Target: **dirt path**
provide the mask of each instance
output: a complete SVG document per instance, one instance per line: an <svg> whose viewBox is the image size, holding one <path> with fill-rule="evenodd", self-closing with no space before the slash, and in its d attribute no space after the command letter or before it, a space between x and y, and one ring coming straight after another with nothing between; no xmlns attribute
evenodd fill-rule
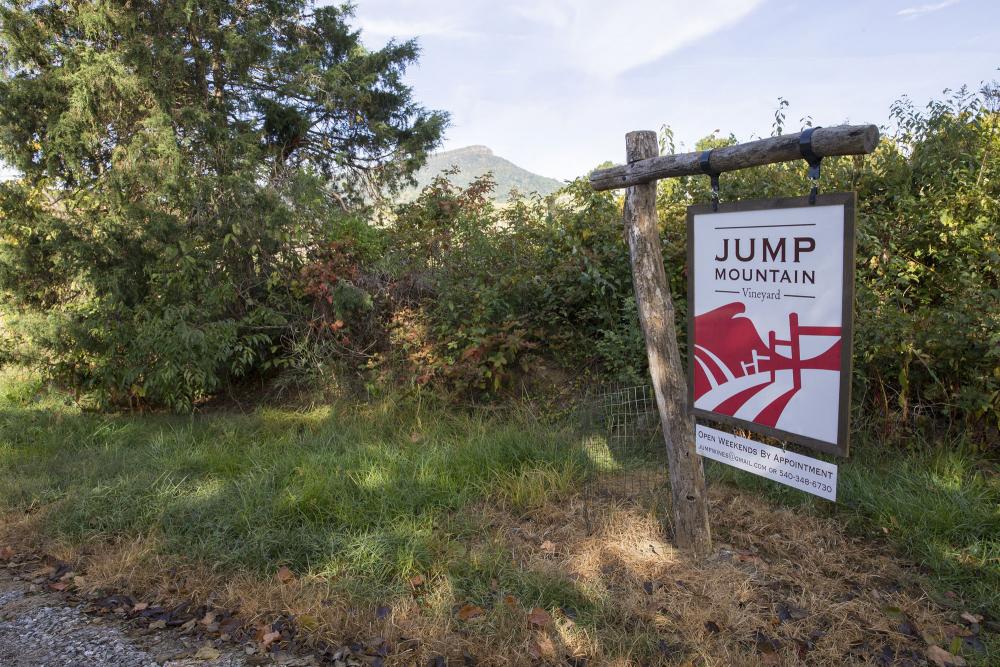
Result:
<svg viewBox="0 0 1000 667"><path fill-rule="evenodd" d="M243 648L228 642L206 641L171 628L159 630L139 628L114 615L97 615L86 602L73 606L59 593L45 592L27 576L0 570L0 665L10 667L249 667L253 665L278 664L303 667L318 664L311 658L246 655Z"/></svg>

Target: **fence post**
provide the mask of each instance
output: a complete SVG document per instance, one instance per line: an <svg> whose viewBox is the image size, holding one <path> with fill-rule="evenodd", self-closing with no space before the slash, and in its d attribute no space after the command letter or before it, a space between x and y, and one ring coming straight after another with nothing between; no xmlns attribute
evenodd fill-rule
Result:
<svg viewBox="0 0 1000 667"><path fill-rule="evenodd" d="M667 451L671 491L674 540L677 547L701 556L708 555L712 548L707 506L707 496L702 462L695 449L694 421L688 410L686 381L680 358L675 326L675 312L663 265L656 208L656 181L628 187L625 194L624 223L629 246L634 288L648 355L649 367ZM656 156L658 152L657 136L653 131L637 131L626 134L626 156L629 163Z"/></svg>

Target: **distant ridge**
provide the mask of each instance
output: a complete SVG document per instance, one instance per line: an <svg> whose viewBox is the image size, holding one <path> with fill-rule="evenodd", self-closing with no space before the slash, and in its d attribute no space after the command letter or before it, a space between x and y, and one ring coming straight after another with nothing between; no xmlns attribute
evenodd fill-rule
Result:
<svg viewBox="0 0 1000 667"><path fill-rule="evenodd" d="M421 190L432 182L434 177L453 167L457 167L459 172L448 177L449 181L460 187L465 187L474 179L490 171L497 184L494 193L494 199L499 202L506 202L511 189L515 189L524 194L535 192L544 195L548 195L563 187L564 183L557 180L539 175L522 168L507 160L494 154L490 148L479 144L432 154L425 165L415 175L417 182L417 188L409 188L400 193L398 200L403 203L415 200Z"/></svg>

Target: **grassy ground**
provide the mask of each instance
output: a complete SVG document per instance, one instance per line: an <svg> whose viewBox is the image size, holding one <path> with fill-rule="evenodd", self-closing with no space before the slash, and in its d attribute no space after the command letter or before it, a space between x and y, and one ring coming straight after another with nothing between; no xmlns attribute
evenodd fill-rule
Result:
<svg viewBox="0 0 1000 667"><path fill-rule="evenodd" d="M258 409L249 414L217 414L194 417L93 415L79 412L63 395L48 391L29 376L8 369L0 379L0 509L7 517L30 517L12 529L30 528L43 540L92 553L116 553L104 566L109 580L132 567L122 585L156 585L156 576L137 570L200 563L187 573L205 584L239 576L243 582L270 582L278 567L285 564L325 600L348 600L359 608L388 605L401 615L407 604L447 625L460 605L503 610L498 595L524 609L539 607L572 620L573 630L561 640L612 656L647 656L665 650L658 620L630 621L613 586L586 584L590 565L575 562L592 542L564 533L578 518L578 488L595 471L572 425L546 425L525 414L492 415L457 412L414 398L369 403L339 402L309 409ZM713 486L724 481L770 498L813 520L851 523L855 534L874 534L923 567L941 600L997 618L1000 614L1000 480L996 466L955 447L939 455L920 450L883 454L862 447L841 469L840 502L835 506L715 464L708 467ZM754 539L737 537L755 529L735 522L731 512L741 504L716 495L715 505L727 507L720 536L749 548ZM513 636L525 641L523 625L489 614L492 637ZM549 562L558 548L546 534L576 546L558 568ZM625 562L642 596L642 568L615 552L613 563ZM608 512L646 536L641 517ZM532 535L533 556L518 551L525 535ZM816 523L800 530L825 545ZM342 619L342 631L360 632L358 624ZM803 555L781 557L796 567ZM727 586L752 585L723 578Z"/></svg>
<svg viewBox="0 0 1000 667"><path fill-rule="evenodd" d="M705 466L709 481L730 483L781 504L845 521L857 533L888 541L902 554L926 570L938 601L950 600L949 592L959 594L966 604L1000 619L1000 464L970 450L963 442L951 442L938 448L922 445L906 451L888 446L880 448L862 440L847 461L839 463L838 503L832 504L710 460Z"/></svg>

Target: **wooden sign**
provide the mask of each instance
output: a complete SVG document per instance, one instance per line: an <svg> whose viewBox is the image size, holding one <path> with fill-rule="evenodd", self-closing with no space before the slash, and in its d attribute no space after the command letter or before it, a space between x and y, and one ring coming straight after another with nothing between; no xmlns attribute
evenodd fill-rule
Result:
<svg viewBox="0 0 1000 667"><path fill-rule="evenodd" d="M807 197L722 203L715 213L709 205L688 208L688 396L694 415L843 457L848 454L852 340L855 194L820 195L812 206Z"/></svg>

